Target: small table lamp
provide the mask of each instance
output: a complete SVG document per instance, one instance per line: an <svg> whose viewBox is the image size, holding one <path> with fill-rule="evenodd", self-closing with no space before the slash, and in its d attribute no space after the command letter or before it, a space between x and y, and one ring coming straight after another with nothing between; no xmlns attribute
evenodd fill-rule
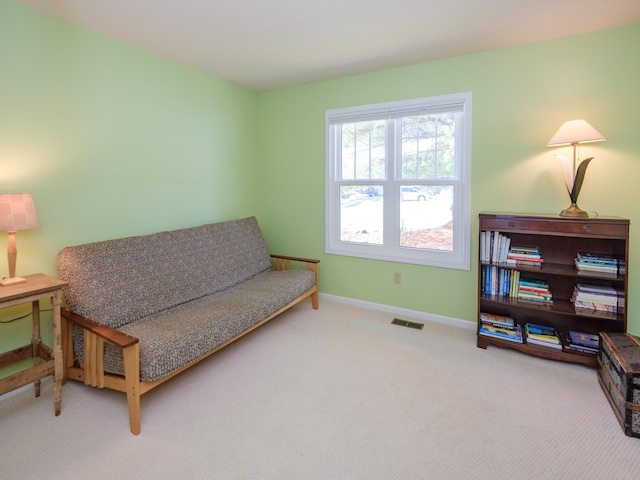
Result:
<svg viewBox="0 0 640 480"><path fill-rule="evenodd" d="M0 286L7 286L25 282L26 279L19 277L15 278L17 252L15 235L16 231L30 229L40 227L31 194L0 194L0 231L6 231L8 234L8 245L7 249L8 255L9 277L0 281Z"/></svg>
<svg viewBox="0 0 640 480"><path fill-rule="evenodd" d="M583 119L566 121L549 141L547 147L573 145L573 160L572 167L569 165L568 160L559 156L563 162L563 166L565 181L571 201L571 206L561 212L559 216L576 217L589 217L588 213L577 206L577 200L586 172L587 167L593 157L585 159L577 165L577 156L576 151L578 144L585 143L605 141L607 139L587 122Z"/></svg>

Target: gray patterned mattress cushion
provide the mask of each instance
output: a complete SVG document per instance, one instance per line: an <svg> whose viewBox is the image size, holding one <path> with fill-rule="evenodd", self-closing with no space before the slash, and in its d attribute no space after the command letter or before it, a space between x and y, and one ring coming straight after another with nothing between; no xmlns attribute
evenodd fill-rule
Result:
<svg viewBox="0 0 640 480"><path fill-rule="evenodd" d="M225 290L271 268L271 260L255 216L248 218L153 234L98 242L64 248L57 256L59 278L70 282L64 290L65 301L71 311L114 328L119 327L184 303Z"/></svg>
<svg viewBox="0 0 640 480"><path fill-rule="evenodd" d="M265 318L313 287L316 281L315 275L311 270L264 271L241 284L222 291L138 320L117 329L140 339L140 381L153 381L164 377L199 358ZM124 371L121 351L109 344L105 344L105 371L122 375ZM76 352L82 362L82 331L77 327L73 333Z"/></svg>

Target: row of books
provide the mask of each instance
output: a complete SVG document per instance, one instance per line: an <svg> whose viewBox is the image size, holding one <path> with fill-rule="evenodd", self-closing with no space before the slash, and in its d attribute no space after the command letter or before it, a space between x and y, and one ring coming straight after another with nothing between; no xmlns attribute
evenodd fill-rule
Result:
<svg viewBox="0 0 640 480"><path fill-rule="evenodd" d="M596 254L588 252L578 252L575 261L575 266L579 272L588 273L594 273L604 275L618 276L619 268L619 260L612 255L606 254Z"/></svg>
<svg viewBox="0 0 640 480"><path fill-rule="evenodd" d="M480 237L480 258L482 262L496 264L504 263L516 265L541 266L543 259L538 247L532 246L512 245L509 237L497 231L482 231Z"/></svg>
<svg viewBox="0 0 640 480"><path fill-rule="evenodd" d="M512 246L507 255L506 263L516 265L522 265L538 267L543 263L543 259L538 247L528 246Z"/></svg>
<svg viewBox="0 0 640 480"><path fill-rule="evenodd" d="M609 286L591 285L581 283L577 283L574 288L571 300L574 304L575 310L581 310L600 311L610 313L614 313L623 312L624 308L624 292Z"/></svg>
<svg viewBox="0 0 640 480"><path fill-rule="evenodd" d="M518 300L521 300L539 303L549 305L553 303L552 295L548 283L542 280L530 279L520 279L518 283L518 291L517 296Z"/></svg>
<svg viewBox="0 0 640 480"><path fill-rule="evenodd" d="M520 324L516 324L514 320L510 317L487 313L480 313L480 318L479 333L485 335L499 338L520 343L522 343L522 328Z"/></svg>
<svg viewBox="0 0 640 480"><path fill-rule="evenodd" d="M556 329L551 327L532 324L527 324L527 343L535 344L568 351L598 354L599 347L599 335L593 334L571 330L564 334L559 334Z"/></svg>
<svg viewBox="0 0 640 480"><path fill-rule="evenodd" d="M490 263L505 263L507 259L507 255L510 248L511 238L497 231L490 231L482 231L480 237L480 256L481 262Z"/></svg>
<svg viewBox="0 0 640 480"><path fill-rule="evenodd" d="M599 345L599 335L570 330L564 335L559 333L556 329L552 327L527 323L525 327L527 343L537 345L568 351L598 354Z"/></svg>
<svg viewBox="0 0 640 480"><path fill-rule="evenodd" d="M493 295L513 297L517 297L518 285L520 278L520 271L506 268L502 268L494 265L484 265L482 268L482 291L487 295Z"/></svg>
<svg viewBox="0 0 640 480"><path fill-rule="evenodd" d="M481 288L485 295L506 296L520 300L546 304L552 304L552 295L548 285L545 281L533 279L521 278L521 274L519 270L504 268L494 265L483 265L481 274L482 282Z"/></svg>
<svg viewBox="0 0 640 480"><path fill-rule="evenodd" d="M599 335L570 330L566 335L562 335L553 327L529 323L524 324L524 335L522 325L517 323L511 317L481 312L480 317L479 334L499 338L519 343L525 343L561 350L597 354L599 346Z"/></svg>
<svg viewBox="0 0 640 480"><path fill-rule="evenodd" d="M562 349L562 345L557 331L555 328L531 323L526 323L525 327L527 343L549 347L551 348Z"/></svg>

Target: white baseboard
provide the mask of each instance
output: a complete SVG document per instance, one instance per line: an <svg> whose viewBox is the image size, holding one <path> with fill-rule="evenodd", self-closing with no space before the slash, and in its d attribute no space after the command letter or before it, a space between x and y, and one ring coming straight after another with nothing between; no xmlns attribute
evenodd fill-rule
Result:
<svg viewBox="0 0 640 480"><path fill-rule="evenodd" d="M390 313L394 315L449 325L470 330L476 330L477 326L476 323L464 320L407 309L381 304L358 300L327 294L319 293L320 298L339 303L347 304L359 307Z"/></svg>

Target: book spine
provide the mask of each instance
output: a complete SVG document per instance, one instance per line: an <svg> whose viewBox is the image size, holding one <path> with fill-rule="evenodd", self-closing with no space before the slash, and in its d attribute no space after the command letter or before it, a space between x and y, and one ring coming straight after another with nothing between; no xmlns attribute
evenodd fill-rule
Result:
<svg viewBox="0 0 640 480"><path fill-rule="evenodd" d="M616 306L608 305L595 302L574 301L575 308L580 309L588 310L605 312L610 313L617 313L620 309Z"/></svg>
<svg viewBox="0 0 640 480"><path fill-rule="evenodd" d="M619 302L617 297L611 297L595 295L588 295L577 293L572 297L577 301L592 302L604 304L606 305L617 306Z"/></svg>

